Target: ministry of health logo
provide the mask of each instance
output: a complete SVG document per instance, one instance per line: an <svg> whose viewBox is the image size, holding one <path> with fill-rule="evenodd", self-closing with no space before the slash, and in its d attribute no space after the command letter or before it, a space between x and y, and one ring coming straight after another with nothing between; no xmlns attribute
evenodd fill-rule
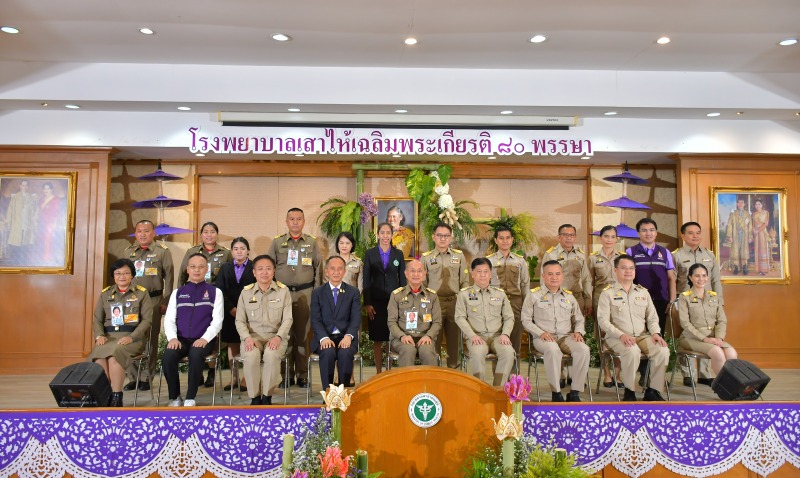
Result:
<svg viewBox="0 0 800 478"><path fill-rule="evenodd" d="M409 417L414 424L421 428L429 428L435 425L441 419L442 413L442 405L440 401L435 395L428 393L420 393L413 397L410 402L408 408Z"/></svg>

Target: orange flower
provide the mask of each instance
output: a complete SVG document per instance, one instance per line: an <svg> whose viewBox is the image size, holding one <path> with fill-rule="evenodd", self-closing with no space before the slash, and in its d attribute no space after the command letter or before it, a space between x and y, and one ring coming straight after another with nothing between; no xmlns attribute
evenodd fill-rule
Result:
<svg viewBox="0 0 800 478"><path fill-rule="evenodd" d="M319 458L321 462L321 469L323 478L346 478L349 466L349 460L353 457L349 456L342 458L341 451L338 447L327 447L326 452L324 457L320 455Z"/></svg>

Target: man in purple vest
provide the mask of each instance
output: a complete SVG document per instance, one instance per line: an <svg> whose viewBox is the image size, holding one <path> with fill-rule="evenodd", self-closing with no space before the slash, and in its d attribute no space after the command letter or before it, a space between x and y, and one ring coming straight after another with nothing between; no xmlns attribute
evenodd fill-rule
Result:
<svg viewBox="0 0 800 478"><path fill-rule="evenodd" d="M656 244L657 230L657 224L653 219L643 218L637 222L636 227L641 243L627 249L626 253L634 258L636 269L634 283L645 287L650 295L657 314L661 331L666 330L666 314L669 303L675 300L676 294L676 285L674 270L674 263L671 253L664 247ZM639 371L642 375L638 384L644 387L644 377L647 361L643 360L640 364Z"/></svg>
<svg viewBox="0 0 800 478"><path fill-rule="evenodd" d="M162 368L167 381L169 396L169 406L195 406L195 399L198 388L203 382L203 370L206 357L211 354L223 321L224 300L222 292L212 285L205 282L205 277L208 266L207 258L200 252L189 256L187 268L189 282L174 291L169 300L164 323L164 329L168 343L162 357ZM181 398L178 367L179 359L188 356L188 387L185 401Z"/></svg>

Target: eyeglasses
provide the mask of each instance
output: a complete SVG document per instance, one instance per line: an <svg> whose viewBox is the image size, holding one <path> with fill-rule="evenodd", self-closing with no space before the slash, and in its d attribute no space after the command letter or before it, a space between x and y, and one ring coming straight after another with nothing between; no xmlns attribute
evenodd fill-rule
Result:
<svg viewBox="0 0 800 478"><path fill-rule="evenodd" d="M131 272L128 272L118 271L113 273L114 277L125 277L132 276Z"/></svg>
<svg viewBox="0 0 800 478"><path fill-rule="evenodd" d="M577 236L577 234L561 233L560 236L567 238L576 238Z"/></svg>
<svg viewBox="0 0 800 478"><path fill-rule="evenodd" d="M435 237L439 239L447 239L452 237L452 235L448 234L435 234Z"/></svg>

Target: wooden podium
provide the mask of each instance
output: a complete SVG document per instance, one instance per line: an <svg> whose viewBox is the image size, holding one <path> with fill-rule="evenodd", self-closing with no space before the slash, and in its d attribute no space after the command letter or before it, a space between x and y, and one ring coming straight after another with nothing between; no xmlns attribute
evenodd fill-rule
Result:
<svg viewBox="0 0 800 478"><path fill-rule="evenodd" d="M419 366L399 368L376 376L356 389L349 408L342 415L342 445L344 450L363 449L369 451L370 471L383 471L386 477L424 477L428 478L460 476L462 468L471 450L477 445L495 439L491 419L499 419L501 412L511 413L511 405L503 390L489 385L463 372L440 367ZM438 423L429 428L421 428L413 423L408 414L410 401L419 393L434 394L442 404L442 415Z"/></svg>

